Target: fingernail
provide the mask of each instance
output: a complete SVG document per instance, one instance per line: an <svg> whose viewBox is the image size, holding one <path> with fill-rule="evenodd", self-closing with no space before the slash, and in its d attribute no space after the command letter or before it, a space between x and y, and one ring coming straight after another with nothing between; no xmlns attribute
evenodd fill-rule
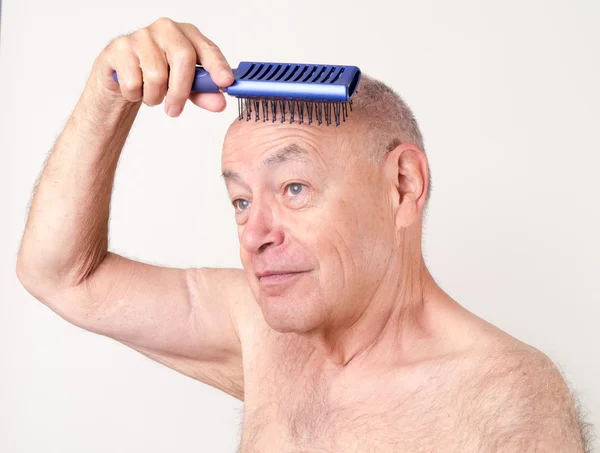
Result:
<svg viewBox="0 0 600 453"><path fill-rule="evenodd" d="M178 116L181 112L182 110L180 106L176 105L172 105L168 107L167 113L170 117L174 117Z"/></svg>

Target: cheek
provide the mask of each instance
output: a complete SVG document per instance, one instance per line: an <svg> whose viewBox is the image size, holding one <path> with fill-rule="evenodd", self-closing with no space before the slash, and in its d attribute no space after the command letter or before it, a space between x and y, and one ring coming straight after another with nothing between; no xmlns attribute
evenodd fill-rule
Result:
<svg viewBox="0 0 600 453"><path fill-rule="evenodd" d="M355 248L359 246L361 232L358 226L358 215L347 202L342 199L336 201L323 208L312 220L296 226L298 232L319 261L324 280L332 284L341 278L342 284L354 274L354 268L356 252Z"/></svg>
<svg viewBox="0 0 600 453"><path fill-rule="evenodd" d="M336 221L331 224L331 230L336 232L338 249L345 262L350 262L358 274L364 272L366 267L377 264L379 260L388 258L392 246L391 239L390 219L381 203L374 201L375 194L369 197L357 193L353 202L348 202L347 198L339 200L332 209L331 218Z"/></svg>
<svg viewBox="0 0 600 453"><path fill-rule="evenodd" d="M240 258L243 268L247 270L248 270L249 273L252 269L251 266L251 256L245 249L241 244L241 242L238 242L239 249L240 253Z"/></svg>

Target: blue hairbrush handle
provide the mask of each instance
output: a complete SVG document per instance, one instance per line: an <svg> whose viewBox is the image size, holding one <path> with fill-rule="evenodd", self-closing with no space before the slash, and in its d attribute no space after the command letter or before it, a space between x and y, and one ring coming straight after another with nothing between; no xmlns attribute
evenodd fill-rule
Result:
<svg viewBox="0 0 600 453"><path fill-rule="evenodd" d="M220 89L215 83L212 79L207 71L201 67L196 67L194 80L192 86L191 92L204 93L217 93L223 91L227 91L227 89L225 88ZM118 79L116 71L113 74L113 79L118 83ZM235 68L233 71L235 72Z"/></svg>

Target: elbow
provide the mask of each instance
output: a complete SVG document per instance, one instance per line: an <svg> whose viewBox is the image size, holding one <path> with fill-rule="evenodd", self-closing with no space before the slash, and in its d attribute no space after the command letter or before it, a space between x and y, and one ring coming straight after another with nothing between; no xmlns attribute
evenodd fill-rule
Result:
<svg viewBox="0 0 600 453"><path fill-rule="evenodd" d="M33 272L31 268L25 259L24 259L23 255L20 251L17 257L16 264L16 274L18 279L23 286L27 289L31 285L34 280L32 277Z"/></svg>
<svg viewBox="0 0 600 453"><path fill-rule="evenodd" d="M33 296L48 306L50 300L54 301L82 286L107 255L106 247L93 249L82 257L75 258L71 255L56 253L56 249L45 253L30 242L23 242L17 256L15 268L16 274L23 287Z"/></svg>
<svg viewBox="0 0 600 453"><path fill-rule="evenodd" d="M26 290L38 300L43 301L44 297L44 294L47 290L48 285L44 283L43 279L41 277L39 272L36 268L35 263L31 263L31 259L27 259L19 252L16 263L16 274L19 281Z"/></svg>
<svg viewBox="0 0 600 453"><path fill-rule="evenodd" d="M43 268L37 258L33 262L25 259L19 255L16 262L16 274L22 285L28 293L45 306L73 325L86 329L86 323L89 317L91 305L88 303L89 299L85 291L81 291L77 288L69 285L64 279L49 278L44 275Z"/></svg>
<svg viewBox="0 0 600 453"><path fill-rule="evenodd" d="M45 304L55 294L69 285L68 278L61 278L60 274L47 265L41 257L25 254L20 251L17 257L15 268L16 276L26 291L38 300Z"/></svg>
<svg viewBox="0 0 600 453"><path fill-rule="evenodd" d="M83 282L87 280L91 273L92 266L86 261L83 265L78 265L66 264L61 261L57 261L43 255L24 252L21 248L17 257L15 269L17 277L25 289L34 297L44 303L58 294L62 294L75 289L81 286ZM97 264L92 268L97 268Z"/></svg>
<svg viewBox="0 0 600 453"><path fill-rule="evenodd" d="M62 238L42 238L36 237L30 238L24 235L18 253L16 264L16 273L19 280L29 292L51 291L72 289L80 286L100 265L108 253L107 240L95 241L82 241L75 239L69 241Z"/></svg>

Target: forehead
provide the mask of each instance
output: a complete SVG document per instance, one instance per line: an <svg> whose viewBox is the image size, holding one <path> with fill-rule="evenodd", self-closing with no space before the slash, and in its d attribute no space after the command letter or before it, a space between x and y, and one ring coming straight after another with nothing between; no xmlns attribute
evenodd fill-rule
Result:
<svg viewBox="0 0 600 453"><path fill-rule="evenodd" d="M312 124L307 124L253 121L236 121L230 127L224 139L222 154L222 169L226 170L258 168L266 163L282 163L286 161L302 162L309 163L314 160L324 166L331 166L331 156L339 153L341 148L345 147L350 130L347 124L343 124L338 127Z"/></svg>

